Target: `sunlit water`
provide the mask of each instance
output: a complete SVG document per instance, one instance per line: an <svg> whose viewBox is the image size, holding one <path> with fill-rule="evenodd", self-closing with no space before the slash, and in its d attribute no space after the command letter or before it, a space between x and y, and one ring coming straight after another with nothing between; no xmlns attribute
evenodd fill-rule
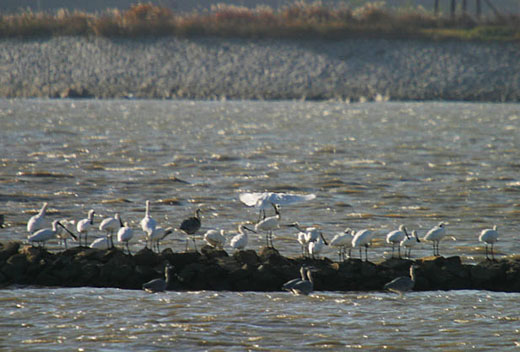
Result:
<svg viewBox="0 0 520 352"><path fill-rule="evenodd" d="M282 221L320 226L327 239L347 227L357 229L368 227L376 232L376 240L368 255L375 262L389 255L384 236L402 223L421 235L441 220L446 222L450 237L441 243L441 255L460 255L465 263L479 261L484 255L477 238L482 229L497 224L501 237L496 249L499 256L520 253L518 238L520 203L517 199L520 191L520 104L388 103L360 104L289 102L97 101L0 100L0 142L2 146L0 177L0 211L6 215L7 228L0 230L1 239L26 239L25 222L46 201L50 203L48 218L83 219L90 208L94 208L99 218L119 212L136 230L132 251L144 247L143 237L137 226L144 213L144 200L152 200L152 216L165 226L177 226L198 207L202 208L203 230L217 227L233 232L240 221L254 221L259 214L237 201L240 190L316 193L316 200L282 208ZM413 293L401 299L385 293L320 293L314 297L294 297L284 293L172 292L157 295L110 289L9 289L0 291L2 305L0 347L21 350L75 349L96 350L148 349L235 350L400 349L481 350L518 348L519 324L516 306L519 295L470 291ZM284 255L293 256L301 253L293 231L283 228L275 234L274 244ZM166 240L162 247L184 250L184 236L177 232ZM431 255L430 244L424 243L412 253L415 257ZM251 236L249 248L259 249L265 241L261 236ZM328 248L323 254L335 260L335 251ZM57 241L47 246L58 251ZM93 230L91 238L102 234Z"/></svg>

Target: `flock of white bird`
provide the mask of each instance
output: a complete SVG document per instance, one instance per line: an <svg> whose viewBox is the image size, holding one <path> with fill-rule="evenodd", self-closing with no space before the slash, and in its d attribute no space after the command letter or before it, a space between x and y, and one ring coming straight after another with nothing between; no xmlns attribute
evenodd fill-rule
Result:
<svg viewBox="0 0 520 352"><path fill-rule="evenodd" d="M316 195L300 195L284 193L261 192L251 193L240 193L239 198L245 205L259 209L259 220L255 224L245 223L238 224L238 233L226 234L224 230L209 230L202 235L206 243L214 248L222 249L230 236L229 244L233 250L245 250L248 244L248 232L265 234L267 248L273 248L273 232L283 226L292 227L298 230L297 239L301 246L302 256L317 258L326 245L337 248L340 261L345 260L347 251L350 258L352 249L357 248L361 259L363 247L365 252L365 260L368 260L368 250L376 232L369 229L353 230L349 228L337 234L328 242L317 227L302 228L298 223L283 225L281 222L280 205L285 205L312 200ZM105 235L88 244L88 234L94 227L94 209L90 210L86 218L77 221L53 220L51 228L45 228L45 216L48 204L44 203L38 214L31 217L27 224L28 242L43 245L54 237L62 240L67 248L67 239L72 238L78 241L80 246L105 249L114 247L114 233L117 240L130 253L129 243L134 237L134 231L127 222L123 222L118 213L101 221L98 228ZM196 211L194 216L182 221L178 229L160 227L150 213L150 201L146 200L145 215L139 223L146 239L146 247L150 244L152 250L160 251L159 243L167 236L176 230L184 232L186 236L186 250L188 250L190 236L196 251L195 235L201 228L200 208ZM400 258L402 248L409 259L411 250L421 241L414 229L410 235L403 224L397 229L386 234L386 242L392 246L392 258L396 247ZM433 256L439 256L439 243L446 235L445 223L441 222L426 233L423 240L433 243ZM489 252L494 260L493 248L498 239L498 232L496 226L491 229L484 229L478 239L486 245L486 258L489 258ZM266 210L272 207L276 213L272 216L266 216ZM77 237L70 229L73 225L76 229Z"/></svg>

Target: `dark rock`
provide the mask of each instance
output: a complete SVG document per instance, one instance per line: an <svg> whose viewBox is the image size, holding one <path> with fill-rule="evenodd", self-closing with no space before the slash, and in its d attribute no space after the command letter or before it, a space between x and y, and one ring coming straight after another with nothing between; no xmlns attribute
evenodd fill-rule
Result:
<svg viewBox="0 0 520 352"><path fill-rule="evenodd" d="M223 250L219 250L207 245L206 245L201 248L201 253L206 257L209 259L211 259L223 257L228 257L228 253Z"/></svg>
<svg viewBox="0 0 520 352"><path fill-rule="evenodd" d="M143 248L134 255L133 256L134 261L137 265L148 266L154 267L155 266L163 261L162 258L150 249L148 248Z"/></svg>
<svg viewBox="0 0 520 352"><path fill-rule="evenodd" d="M87 89L83 88L79 87L81 88L68 88L61 92L60 95L61 98L76 98L74 99L81 98L92 98L93 96Z"/></svg>
<svg viewBox="0 0 520 352"><path fill-rule="evenodd" d="M260 264L260 260L256 252L252 250L246 250L242 251L238 251L233 254L233 257L237 262L250 265L253 266L257 266Z"/></svg>
<svg viewBox="0 0 520 352"><path fill-rule="evenodd" d="M2 243L0 243L0 265L4 263L8 258L17 253L18 253L20 246L20 242L11 241L6 244Z"/></svg>

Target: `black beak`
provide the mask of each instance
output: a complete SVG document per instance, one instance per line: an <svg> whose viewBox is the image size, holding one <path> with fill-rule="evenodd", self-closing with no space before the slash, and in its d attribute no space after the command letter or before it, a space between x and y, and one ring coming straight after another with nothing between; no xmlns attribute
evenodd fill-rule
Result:
<svg viewBox="0 0 520 352"><path fill-rule="evenodd" d="M321 231L320 233L320 236L323 241L325 245L329 245L328 244L323 235Z"/></svg>
<svg viewBox="0 0 520 352"><path fill-rule="evenodd" d="M251 232L256 233L257 233L257 232L245 226L243 226L243 228Z"/></svg>
<svg viewBox="0 0 520 352"><path fill-rule="evenodd" d="M77 240L77 236L75 235L63 225L59 222L57 222L57 226L58 225L64 229L74 240Z"/></svg>

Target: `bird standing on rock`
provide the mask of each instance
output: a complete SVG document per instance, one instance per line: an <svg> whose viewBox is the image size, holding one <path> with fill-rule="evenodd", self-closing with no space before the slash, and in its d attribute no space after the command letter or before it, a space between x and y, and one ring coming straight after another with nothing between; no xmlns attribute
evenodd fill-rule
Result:
<svg viewBox="0 0 520 352"><path fill-rule="evenodd" d="M56 237L58 233L58 226L62 227L70 236L76 240L78 238L74 234L64 227L57 219L52 222L52 228L41 229L37 231L33 234L28 237L28 241L32 243L36 242L44 246L46 241Z"/></svg>
<svg viewBox="0 0 520 352"><path fill-rule="evenodd" d="M498 240L499 235L497 230L497 226L495 224L492 229L483 229L479 237L479 241L485 243L486 253L486 259L489 259L488 252L488 244L492 245L491 246L491 251L492 259L495 260L494 255L494 245Z"/></svg>
<svg viewBox="0 0 520 352"><path fill-rule="evenodd" d="M195 213L195 216L183 220L180 226L180 230L181 230L186 233L187 237L186 240L186 251L188 251L188 246L189 238L191 235L194 246L194 250L197 251L197 249L195 239L193 236L194 235L198 232L201 227L201 219L200 214L201 210L197 209Z"/></svg>
<svg viewBox="0 0 520 352"><path fill-rule="evenodd" d="M146 248L152 235L155 230L157 222L150 215L150 201L146 199L145 205L146 203L145 215L140 222L140 225L146 237Z"/></svg>
<svg viewBox="0 0 520 352"><path fill-rule="evenodd" d="M82 246L81 238L83 234L84 236L85 246L87 246L88 241L87 237L88 235L88 231L93 224L94 223L93 221L95 212L92 208L91 210L89 210L87 218L79 221L78 222L76 226L76 229L78 233L79 239L79 245Z"/></svg>
<svg viewBox="0 0 520 352"><path fill-rule="evenodd" d="M266 247L270 248L274 248L272 240L272 236L273 230L279 228L279 222L281 218L281 215L279 211L279 207L275 204L271 203L275 211L275 215L265 218L257 223L255 226L255 232L266 232Z"/></svg>
<svg viewBox="0 0 520 352"><path fill-rule="evenodd" d="M445 225L442 221L438 225L429 230L423 239L426 241L431 241L433 244L433 256L440 256L439 249L439 244L441 239L446 235L445 229Z"/></svg>
<svg viewBox="0 0 520 352"><path fill-rule="evenodd" d="M400 225L398 230L395 230L388 233L386 237L386 241L387 243L392 245L392 259L394 256L394 249L397 244L398 252L398 257L401 258L400 249L400 244L404 239L409 237L405 227L404 225Z"/></svg>
<svg viewBox="0 0 520 352"><path fill-rule="evenodd" d="M224 234L224 230L217 230L211 229L206 232L203 237L206 242L210 246L217 249L223 249L226 239Z"/></svg>
<svg viewBox="0 0 520 352"><path fill-rule="evenodd" d="M134 234L133 229L129 227L129 226L128 222L125 222L123 227L122 227L118 230L117 237L118 242L123 243L125 243L127 251L130 256L131 252L129 248L129 241L133 238Z"/></svg>
<svg viewBox="0 0 520 352"><path fill-rule="evenodd" d="M411 251L413 247L414 247L419 243L421 242L417 234L416 230L413 230L411 236L409 236L401 241L400 246L405 248L405 249L406 256L409 260L411 256Z"/></svg>
<svg viewBox="0 0 520 352"><path fill-rule="evenodd" d="M106 232L106 237L108 241L109 248L113 248L114 246L112 237L114 233L115 232L119 230L123 225L122 219L120 217L119 213L116 213L114 217L110 217L106 218L101 222L99 226L99 230L102 231Z"/></svg>
<svg viewBox="0 0 520 352"><path fill-rule="evenodd" d="M43 228L45 225L44 226L45 221L44 219L48 205L48 204L49 203L45 202L42 207L36 215L32 216L29 220L27 224L27 231L31 234Z"/></svg>
<svg viewBox="0 0 520 352"><path fill-rule="evenodd" d="M243 250L247 247L248 241L248 236L246 232L243 230L247 230L251 232L256 233L257 232L245 226L245 224L240 224L238 227L238 234L234 235L230 241L230 246L235 250Z"/></svg>
<svg viewBox="0 0 520 352"><path fill-rule="evenodd" d="M355 248L359 248L360 255L360 259L362 259L362 247L365 247L365 261L368 261L368 257L367 252L371 242L374 235L374 233L370 230L366 229L362 229L357 232L354 236L352 242L352 247Z"/></svg>

